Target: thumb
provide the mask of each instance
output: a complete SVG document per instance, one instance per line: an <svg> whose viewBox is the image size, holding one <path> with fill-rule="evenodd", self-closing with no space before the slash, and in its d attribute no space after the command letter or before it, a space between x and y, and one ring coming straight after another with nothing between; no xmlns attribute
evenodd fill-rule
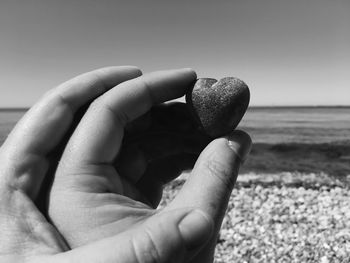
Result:
<svg viewBox="0 0 350 263"><path fill-rule="evenodd" d="M195 210L188 208L164 212L161 212L152 216L143 223L133 229L113 237L108 238L55 256L55 260L50 261L50 263L62 262L89 263L102 262L111 263L119 262L123 263L136 262L151 263L155 262L159 263L178 262L183 262L189 257L193 257L208 241L211 237L213 230L213 222L208 216L199 210Z"/></svg>
<svg viewBox="0 0 350 263"><path fill-rule="evenodd" d="M205 212L214 221L214 228L212 238L203 249L194 257L194 262L204 262L202 263L212 262L218 234L224 217L232 190L237 177L240 165L246 158L251 148L251 140L248 134L242 131L237 130L227 137L214 140L206 147L199 157L192 171L190 176L182 188L180 192L168 207L170 209L180 208L186 206L193 207Z"/></svg>
<svg viewBox="0 0 350 263"><path fill-rule="evenodd" d="M186 206L197 208L208 214L215 222L220 224L226 209L229 198L238 174L238 172L241 162L245 160L251 148L251 140L248 134L242 131L237 130L227 137L217 139L211 142L204 150L199 157L192 171L190 176L179 193L169 206L169 209L180 208Z"/></svg>

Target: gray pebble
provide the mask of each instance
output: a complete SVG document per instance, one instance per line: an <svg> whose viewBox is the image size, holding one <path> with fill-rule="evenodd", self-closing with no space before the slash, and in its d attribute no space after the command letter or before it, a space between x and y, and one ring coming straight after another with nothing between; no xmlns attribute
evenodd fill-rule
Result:
<svg viewBox="0 0 350 263"><path fill-rule="evenodd" d="M202 78L197 80L193 88L186 95L186 102L194 118L203 132L214 138L228 134L235 129L241 120L249 104L250 94L248 86L242 81L237 78L231 77L225 77L218 81L210 78Z"/></svg>

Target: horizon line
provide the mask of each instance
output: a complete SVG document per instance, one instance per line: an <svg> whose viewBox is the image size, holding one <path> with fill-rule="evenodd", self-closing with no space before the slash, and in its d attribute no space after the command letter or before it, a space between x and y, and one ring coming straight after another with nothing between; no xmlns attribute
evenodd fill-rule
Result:
<svg viewBox="0 0 350 263"><path fill-rule="evenodd" d="M256 105L248 106L248 108L350 108L350 104L348 105ZM26 111L30 109L32 107L0 107L0 111Z"/></svg>

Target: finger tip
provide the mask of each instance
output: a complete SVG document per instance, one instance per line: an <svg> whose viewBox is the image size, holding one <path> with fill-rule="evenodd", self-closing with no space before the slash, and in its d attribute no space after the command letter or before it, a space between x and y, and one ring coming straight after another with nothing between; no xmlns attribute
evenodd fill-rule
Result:
<svg viewBox="0 0 350 263"><path fill-rule="evenodd" d="M247 158L251 150L252 146L252 140L250 136L245 132L241 130L236 130L226 137L228 141L228 146L234 151L241 161L243 164Z"/></svg>
<svg viewBox="0 0 350 263"><path fill-rule="evenodd" d="M125 69L134 73L138 76L140 76L144 73L142 71L139 67L132 65L127 65L123 66Z"/></svg>
<svg viewBox="0 0 350 263"><path fill-rule="evenodd" d="M197 75L194 69L187 67L189 68L184 68L180 69L189 79L193 80L193 81L197 79Z"/></svg>
<svg viewBox="0 0 350 263"><path fill-rule="evenodd" d="M143 73L139 67L132 65L124 65L122 66L106 66L102 68L99 69L102 71L117 71L119 73L121 70L128 73L132 74L136 76L141 76Z"/></svg>

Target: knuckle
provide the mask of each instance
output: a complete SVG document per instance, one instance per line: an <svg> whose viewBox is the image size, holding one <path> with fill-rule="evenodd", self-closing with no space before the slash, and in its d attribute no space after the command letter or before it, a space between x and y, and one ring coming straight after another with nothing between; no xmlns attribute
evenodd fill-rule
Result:
<svg viewBox="0 0 350 263"><path fill-rule="evenodd" d="M99 93L101 93L101 94L107 91L108 91L108 84L107 84L102 76L106 73L107 70L104 68L97 70L92 73L91 76L90 83L89 83L91 87L95 87L96 89L100 89Z"/></svg>
<svg viewBox="0 0 350 263"><path fill-rule="evenodd" d="M109 110L110 111L114 114L114 113L110 108L110 107L103 96L100 96L92 101L89 106L88 110L91 112L100 112L105 110Z"/></svg>
<svg viewBox="0 0 350 263"><path fill-rule="evenodd" d="M230 169L229 165L219 161L214 158L210 158L210 159L206 161L204 165L204 169L206 169L208 174L213 177L214 177L222 182L226 186L230 189L234 186L235 182L235 176L232 170L233 169Z"/></svg>
<svg viewBox="0 0 350 263"><path fill-rule="evenodd" d="M124 126L128 123L130 122L130 118L128 114L124 111L121 109L117 110L115 109L111 106L109 104L103 97L99 97L92 102L89 107L89 111L94 112L108 112L112 115L115 122L119 125Z"/></svg>
<svg viewBox="0 0 350 263"><path fill-rule="evenodd" d="M38 104L40 104L40 102L45 103L45 102L49 102L51 104L57 104L58 102L62 102L57 94L58 94L58 88L54 88L47 90L41 97Z"/></svg>
<svg viewBox="0 0 350 263"><path fill-rule="evenodd" d="M75 111L75 108L73 104L64 94L64 93L59 90L59 88L54 88L45 92L43 96L41 101L44 103L45 106L45 102L52 107L55 107L60 108L58 107L66 108L73 112Z"/></svg>
<svg viewBox="0 0 350 263"><path fill-rule="evenodd" d="M91 102L89 106L89 110L98 110L102 107L103 103L102 99L100 98L102 97L97 97L99 98L96 98Z"/></svg>
<svg viewBox="0 0 350 263"><path fill-rule="evenodd" d="M57 88L52 88L48 90L42 95L42 98L52 98Z"/></svg>
<svg viewBox="0 0 350 263"><path fill-rule="evenodd" d="M140 78L139 81L140 85L143 90L145 95L149 98L146 100L151 102L151 104L155 104L158 100L155 96L154 92L152 92L152 87L151 89L152 84L145 78Z"/></svg>
<svg viewBox="0 0 350 263"><path fill-rule="evenodd" d="M70 112L75 112L75 108L73 104L73 103L70 102L63 94L59 93L55 95L55 97L57 101L57 103L59 106L68 108L68 109L72 111Z"/></svg>
<svg viewBox="0 0 350 263"><path fill-rule="evenodd" d="M160 263L161 261L160 253L155 241L150 231L146 229L146 230L142 232L142 236L138 236L138 238L136 241L135 237L132 241L132 247L134 256L137 263Z"/></svg>

